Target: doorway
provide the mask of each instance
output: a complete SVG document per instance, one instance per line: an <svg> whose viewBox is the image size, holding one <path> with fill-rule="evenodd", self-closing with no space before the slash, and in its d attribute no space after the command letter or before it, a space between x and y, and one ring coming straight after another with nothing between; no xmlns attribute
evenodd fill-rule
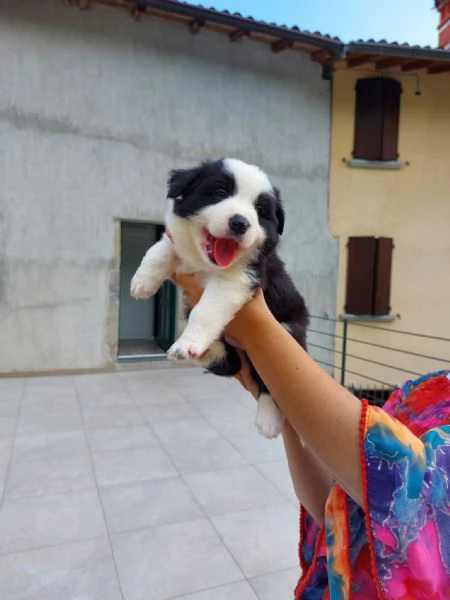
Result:
<svg viewBox="0 0 450 600"><path fill-rule="evenodd" d="M176 307L176 288L172 282L166 281L156 295L146 300L134 300L130 294L130 282L143 257L149 248L161 237L164 227L156 224L125 222L121 222L121 231L120 291L119 296L119 333L118 356L119 360L135 360L164 358L167 350L173 342L175 337Z"/></svg>

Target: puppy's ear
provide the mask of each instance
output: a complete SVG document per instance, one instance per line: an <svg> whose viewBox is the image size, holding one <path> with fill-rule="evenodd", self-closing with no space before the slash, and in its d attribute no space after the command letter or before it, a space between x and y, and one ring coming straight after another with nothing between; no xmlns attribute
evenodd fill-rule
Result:
<svg viewBox="0 0 450 600"><path fill-rule="evenodd" d="M277 231L279 235L282 235L284 228L285 216L285 212L282 203L280 192L278 188L274 188L274 190L276 201L276 217L278 224Z"/></svg>
<svg viewBox="0 0 450 600"><path fill-rule="evenodd" d="M201 171L201 167L195 167L197 168L172 170L169 175L168 182L168 197L174 199L184 195L190 186L192 186L197 178Z"/></svg>

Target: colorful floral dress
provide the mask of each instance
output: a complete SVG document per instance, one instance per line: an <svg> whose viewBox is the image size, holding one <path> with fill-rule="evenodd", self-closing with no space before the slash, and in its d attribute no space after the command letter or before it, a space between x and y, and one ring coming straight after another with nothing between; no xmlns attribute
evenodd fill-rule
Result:
<svg viewBox="0 0 450 600"><path fill-rule="evenodd" d="M401 389L394 391L382 410L363 402L360 431L361 455L364 507L357 505L339 485L334 485L327 501L324 525L320 529L305 510L301 508L301 540L299 550L302 575L295 592L295 600L343 600L349 598L353 600L450 600L450 373L442 370L408 382Z"/></svg>

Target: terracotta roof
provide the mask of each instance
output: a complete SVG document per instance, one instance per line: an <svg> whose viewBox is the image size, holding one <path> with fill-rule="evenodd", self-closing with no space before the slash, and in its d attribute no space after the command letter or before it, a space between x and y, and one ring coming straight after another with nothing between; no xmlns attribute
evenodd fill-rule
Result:
<svg viewBox="0 0 450 600"><path fill-rule="evenodd" d="M78 7L85 9L92 3L105 4L128 11L137 19L144 15L163 18L185 24L189 27L192 34L198 34L202 28L227 34L232 42L248 39L270 44L274 53L289 49L308 53L312 55L317 54L313 58L319 62L324 63L338 57L342 49L342 42L339 38L316 32L311 32L294 27L257 20L252 17L245 17L238 13L232 13L226 10L220 11L215 9L176 0L78 0Z"/></svg>
<svg viewBox="0 0 450 600"><path fill-rule="evenodd" d="M367 40L359 40L344 44L339 38L318 32L303 30L296 26L290 27L267 22L227 11L222 11L183 1L173 0L77 0L80 8L86 9L92 3L109 5L131 13L136 21L145 15L174 21L189 27L190 32L194 35L198 34L203 28L227 35L232 43L247 39L269 44L273 52L280 52L286 50L306 52L316 61L325 66L331 66L336 60L346 59L349 67L356 66L369 62L375 62L378 68L388 68L406 65L405 70L428 68L430 72L442 73L450 70L450 51L438 48L416 46L394 42ZM435 0L436 5L450 0Z"/></svg>

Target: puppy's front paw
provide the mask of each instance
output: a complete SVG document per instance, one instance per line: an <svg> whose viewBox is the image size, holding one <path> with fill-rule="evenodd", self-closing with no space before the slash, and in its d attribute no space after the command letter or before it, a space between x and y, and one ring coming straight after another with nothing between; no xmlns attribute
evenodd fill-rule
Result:
<svg viewBox="0 0 450 600"><path fill-rule="evenodd" d="M130 292L132 297L136 299L145 299L150 297L155 294L159 288L158 281L156 284L138 269L133 277L131 281L130 288Z"/></svg>
<svg viewBox="0 0 450 600"><path fill-rule="evenodd" d="M267 438L276 438L281 433L283 426L285 417L276 404L272 397L268 394L261 394L258 404L256 419L256 426L259 432Z"/></svg>
<svg viewBox="0 0 450 600"><path fill-rule="evenodd" d="M200 341L193 340L183 335L172 345L168 352L168 358L171 360L201 360L205 355L209 347Z"/></svg>
<svg viewBox="0 0 450 600"><path fill-rule="evenodd" d="M225 360L227 355L225 345L222 341L215 341L199 359L196 359L196 362L203 367L207 368L213 365L221 362Z"/></svg>

